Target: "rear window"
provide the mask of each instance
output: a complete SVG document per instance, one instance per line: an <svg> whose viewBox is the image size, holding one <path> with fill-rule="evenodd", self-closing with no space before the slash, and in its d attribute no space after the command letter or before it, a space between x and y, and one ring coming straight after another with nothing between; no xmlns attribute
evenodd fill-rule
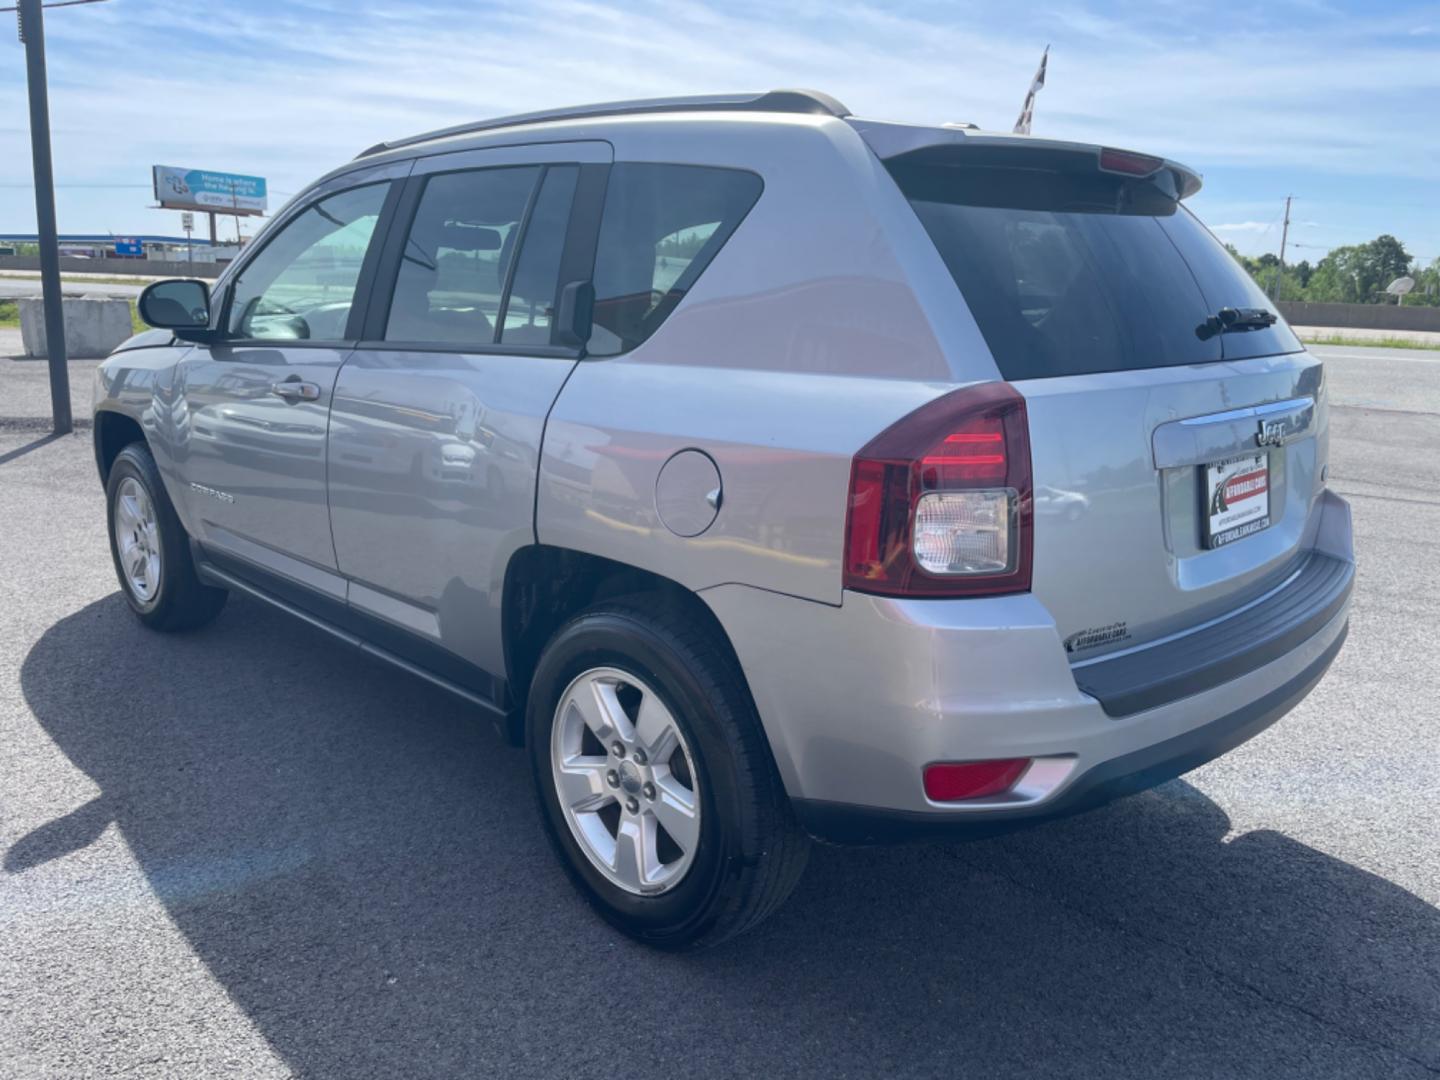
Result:
<svg viewBox="0 0 1440 1080"><path fill-rule="evenodd" d="M889 166L964 297L1005 379L1012 380L1201 363L1295 351L1302 347L1283 322L1267 328L1213 334L1210 320L1222 307L1274 309L1249 276L1190 212L1151 182L1101 173L902 161Z"/></svg>
<svg viewBox="0 0 1440 1080"><path fill-rule="evenodd" d="M648 338L682 299L758 198L763 184L756 174L734 169L668 164L618 163L611 169L597 246L594 277L595 299L592 334L587 347L590 355L612 355L632 349Z"/></svg>

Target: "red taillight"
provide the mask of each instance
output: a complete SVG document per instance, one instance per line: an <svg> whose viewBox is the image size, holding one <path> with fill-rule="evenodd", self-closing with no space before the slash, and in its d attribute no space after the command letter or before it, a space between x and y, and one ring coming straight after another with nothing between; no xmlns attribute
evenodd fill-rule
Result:
<svg viewBox="0 0 1440 1080"><path fill-rule="evenodd" d="M989 383L954 392L929 403L889 427L859 452L852 465L844 563L844 585L853 590L890 596L965 596L1027 591L1031 585L1032 534L1030 449L1024 399L1006 383Z"/></svg>
<svg viewBox="0 0 1440 1080"><path fill-rule="evenodd" d="M951 802L976 799L1001 794L1011 789L1032 762L1030 758L954 763L937 763L926 766L923 773L923 784L927 798L935 802Z"/></svg>
<svg viewBox="0 0 1440 1080"><path fill-rule="evenodd" d="M928 474L933 470L934 487L943 487L954 481L1004 481L1007 463L1003 422L997 417L976 417L960 426L964 429L946 435L940 445L921 459L921 466Z"/></svg>
<svg viewBox="0 0 1440 1080"><path fill-rule="evenodd" d="M1137 176L1148 176L1157 171L1164 163L1163 158L1110 148L1101 148L1099 159L1099 169L1106 171Z"/></svg>

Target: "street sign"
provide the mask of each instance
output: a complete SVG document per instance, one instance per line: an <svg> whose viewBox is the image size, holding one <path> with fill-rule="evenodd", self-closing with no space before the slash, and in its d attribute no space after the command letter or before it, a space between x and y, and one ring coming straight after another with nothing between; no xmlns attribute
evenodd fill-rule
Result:
<svg viewBox="0 0 1440 1080"><path fill-rule="evenodd" d="M266 179L258 177L156 165L152 170L155 198L162 208L179 209L194 209L240 216L263 214L267 208Z"/></svg>
<svg viewBox="0 0 1440 1080"><path fill-rule="evenodd" d="M139 240L131 238L116 238L114 242L114 254L121 257L143 257L144 253L143 246Z"/></svg>
<svg viewBox="0 0 1440 1080"><path fill-rule="evenodd" d="M189 232L193 230L194 226L194 212L186 211L181 213L181 223L182 231Z"/></svg>

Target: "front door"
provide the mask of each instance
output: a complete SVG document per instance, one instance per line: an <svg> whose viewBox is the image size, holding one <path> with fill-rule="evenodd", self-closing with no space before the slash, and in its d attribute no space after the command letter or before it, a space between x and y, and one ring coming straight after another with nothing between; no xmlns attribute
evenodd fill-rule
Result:
<svg viewBox="0 0 1440 1080"><path fill-rule="evenodd" d="M177 463L188 520L199 539L212 549L343 598L329 526L326 486L328 417L337 373L354 344L347 325L391 183L382 180L321 194L263 237L263 247L243 265L221 300L225 339L211 346L197 346L179 363L176 387L183 410Z"/></svg>

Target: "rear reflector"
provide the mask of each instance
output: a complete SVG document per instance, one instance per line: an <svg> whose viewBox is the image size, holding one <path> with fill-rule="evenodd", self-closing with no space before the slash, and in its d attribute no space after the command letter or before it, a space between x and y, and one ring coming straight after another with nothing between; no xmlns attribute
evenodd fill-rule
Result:
<svg viewBox="0 0 1440 1080"><path fill-rule="evenodd" d="M1011 789L1031 764L1032 759L1025 758L956 763L937 763L926 766L923 775L924 790L928 799L935 802L951 802L976 799L1001 794Z"/></svg>

